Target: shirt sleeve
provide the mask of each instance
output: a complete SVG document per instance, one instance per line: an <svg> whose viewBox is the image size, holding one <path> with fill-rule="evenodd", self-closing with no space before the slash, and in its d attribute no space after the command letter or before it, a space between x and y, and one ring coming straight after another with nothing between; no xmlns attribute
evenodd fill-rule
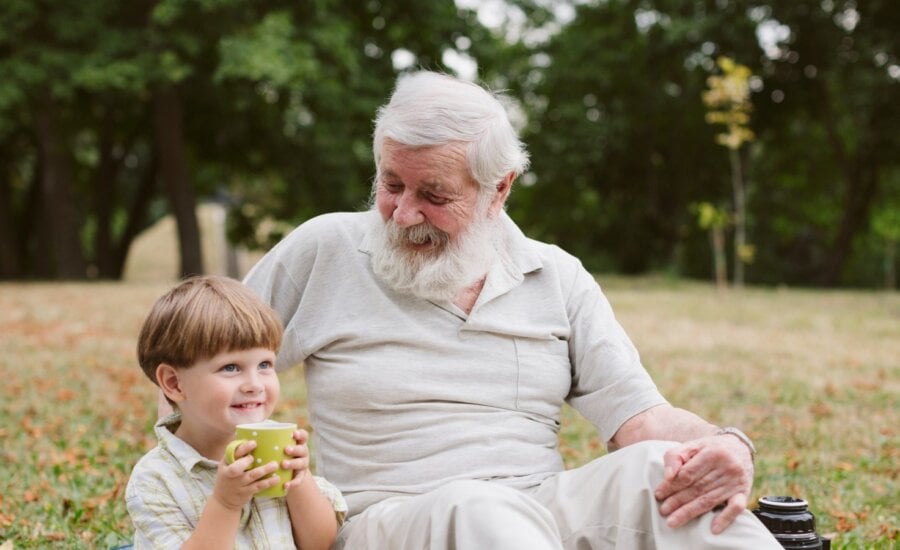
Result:
<svg viewBox="0 0 900 550"><path fill-rule="evenodd" d="M285 330L277 360L277 368L281 370L298 364L306 358L307 354L303 348L301 335L293 321L303 297L303 286L296 278L305 276L303 272L297 272L300 267L304 271L313 265L315 256L314 249L308 249L306 241L298 228L262 258L251 270L244 279L244 283L256 293L276 311L284 326Z"/></svg>
<svg viewBox="0 0 900 550"><path fill-rule="evenodd" d="M338 526L342 525L346 517L348 510L348 506L341 492L332 484L322 477L317 476L313 476L320 491L331 503L336 515Z"/></svg>
<svg viewBox="0 0 900 550"><path fill-rule="evenodd" d="M134 526L134 546L136 550L160 548L179 548L191 535L195 526L191 525L183 511L161 480L154 480L152 476L139 476L136 480L133 474L126 497L126 507Z"/></svg>
<svg viewBox="0 0 900 550"><path fill-rule="evenodd" d="M573 383L567 402L595 425L603 441L609 441L626 420L647 409L666 402L642 364L637 350L615 317L611 306L594 278L578 262L567 302L567 309L571 326L569 343L570 359L574 366Z"/></svg>

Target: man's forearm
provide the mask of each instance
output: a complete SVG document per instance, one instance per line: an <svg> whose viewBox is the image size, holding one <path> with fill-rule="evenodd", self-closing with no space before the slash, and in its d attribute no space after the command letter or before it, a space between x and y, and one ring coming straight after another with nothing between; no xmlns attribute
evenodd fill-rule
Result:
<svg viewBox="0 0 900 550"><path fill-rule="evenodd" d="M686 410L663 404L646 410L631 418L624 423L610 441L611 447L616 448L621 448L640 441L651 440L666 440L684 442L699 438L716 434L718 427L708 422L697 415Z"/></svg>

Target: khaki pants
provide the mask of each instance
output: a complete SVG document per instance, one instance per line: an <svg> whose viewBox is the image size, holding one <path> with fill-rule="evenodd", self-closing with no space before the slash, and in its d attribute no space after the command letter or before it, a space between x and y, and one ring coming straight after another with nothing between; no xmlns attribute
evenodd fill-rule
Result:
<svg viewBox="0 0 900 550"><path fill-rule="evenodd" d="M595 460L581 467L552 476L539 486L523 491L484 481L453 482L424 495L390 498L372 506L349 521L341 530L336 547L348 550L442 550L446 549L487 550L575 549L580 550L615 548L626 549L767 549L780 550L781 546L751 512L744 511L723 534L711 534L711 512L676 530L667 527L653 495L654 489L662 480L662 455L673 443L666 442L645 442L630 446Z"/></svg>

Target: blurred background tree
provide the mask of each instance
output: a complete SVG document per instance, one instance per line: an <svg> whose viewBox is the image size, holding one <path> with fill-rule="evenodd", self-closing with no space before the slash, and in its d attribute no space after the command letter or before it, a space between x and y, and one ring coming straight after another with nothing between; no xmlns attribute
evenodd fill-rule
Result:
<svg viewBox="0 0 900 550"><path fill-rule="evenodd" d="M631 0L575 1L509 0L505 3L442 0L433 2L221 0L56 1L0 0L0 278L119 278L134 236L167 213L177 219L182 274L203 271L195 209L197 201L217 200L228 205L231 241L266 248L293 226L321 212L365 208L373 172L370 142L374 112L386 99L399 72L420 67L464 74L508 91L534 163L510 199L510 212L531 236L561 244L592 269L632 273L666 271L690 277L709 276L708 232L695 224L688 206L699 202L724 203L731 195L730 162L715 145L715 129L705 123L702 95L717 58L727 56L749 67L755 142L739 150L740 174L747 185L745 222L755 247L755 260L744 275L749 284L884 285L886 248L880 219L894 215L899 191L900 4L892 0L799 0L792 2L733 0Z"/></svg>
<svg viewBox="0 0 900 550"><path fill-rule="evenodd" d="M752 262L753 246L747 243L746 210L746 189L741 159L741 149L744 144L753 140L755 134L748 128L752 106L750 99L750 81L752 74L749 68L723 56L718 58L717 63L723 74L711 76L707 79L709 89L703 93L703 101L709 110L706 116L707 122L714 124L723 124L726 130L716 135L716 141L728 149L730 162L733 200L734 250L734 286L739 288L744 286L744 265ZM701 208L701 221L704 218Z"/></svg>
<svg viewBox="0 0 900 550"><path fill-rule="evenodd" d="M726 208L716 206L708 202L702 202L691 206L691 210L696 214L699 227L709 232L711 246L713 258L713 270L714 278L718 290L723 292L727 287L727 265L725 253L725 231L731 221L730 217Z"/></svg>

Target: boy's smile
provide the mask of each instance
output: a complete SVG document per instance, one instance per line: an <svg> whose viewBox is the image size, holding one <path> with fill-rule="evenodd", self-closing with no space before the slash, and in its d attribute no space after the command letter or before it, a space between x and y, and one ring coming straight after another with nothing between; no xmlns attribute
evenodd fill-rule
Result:
<svg viewBox="0 0 900 550"><path fill-rule="evenodd" d="M177 375L177 388L166 393L175 402L182 415L182 419L176 435L210 459L221 460L225 445L234 437L236 425L266 420L272 412L279 396L280 386L274 366L276 353L265 348L224 352L206 360L202 360L187 368L174 370Z"/></svg>

